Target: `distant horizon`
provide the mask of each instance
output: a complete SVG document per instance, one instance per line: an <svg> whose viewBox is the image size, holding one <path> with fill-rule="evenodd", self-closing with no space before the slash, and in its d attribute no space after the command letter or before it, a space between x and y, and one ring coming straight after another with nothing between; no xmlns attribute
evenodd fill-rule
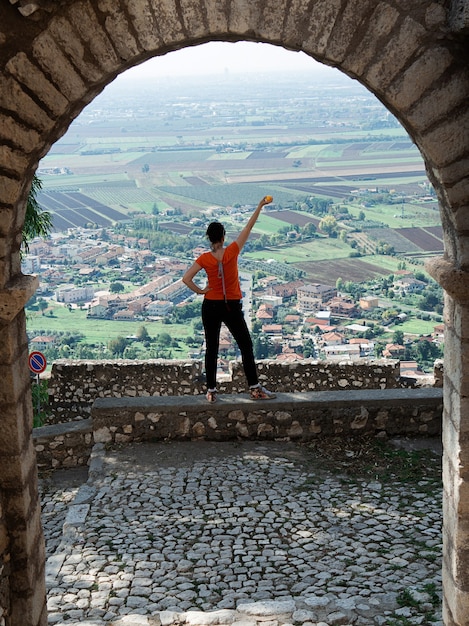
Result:
<svg viewBox="0 0 469 626"><path fill-rule="evenodd" d="M269 44L248 42L239 42L235 43L218 41L188 47L161 55L153 58L125 71L120 76L124 80L134 79L162 78L173 77L188 78L196 76L226 76L244 74L302 73L307 72L320 77L341 74L339 70L320 63L302 52L289 51L281 47Z"/></svg>

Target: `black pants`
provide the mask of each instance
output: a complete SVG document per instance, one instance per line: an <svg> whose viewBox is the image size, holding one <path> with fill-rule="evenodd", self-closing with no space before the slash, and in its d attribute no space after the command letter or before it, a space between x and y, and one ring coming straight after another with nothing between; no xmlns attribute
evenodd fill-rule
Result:
<svg viewBox="0 0 469 626"><path fill-rule="evenodd" d="M241 352L243 367L249 386L257 385L258 377L254 357L252 340L243 315L241 300L230 300L226 303L220 300L210 300L204 299L202 306L202 319L206 342L205 365L208 389L216 388L216 376L221 324L225 324L235 340Z"/></svg>

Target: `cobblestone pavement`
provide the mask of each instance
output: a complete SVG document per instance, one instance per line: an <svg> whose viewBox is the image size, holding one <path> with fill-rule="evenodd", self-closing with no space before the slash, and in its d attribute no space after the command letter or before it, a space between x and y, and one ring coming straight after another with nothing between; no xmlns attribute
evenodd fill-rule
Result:
<svg viewBox="0 0 469 626"><path fill-rule="evenodd" d="M222 624L241 626L321 625L405 626L416 624L441 626L441 490L430 477L413 484L355 479L326 471L307 449L287 443L171 443L137 444L113 452L95 447L88 477L78 475L68 484L57 484L52 480L40 480L46 541L49 624L60 626L153 626Z"/></svg>

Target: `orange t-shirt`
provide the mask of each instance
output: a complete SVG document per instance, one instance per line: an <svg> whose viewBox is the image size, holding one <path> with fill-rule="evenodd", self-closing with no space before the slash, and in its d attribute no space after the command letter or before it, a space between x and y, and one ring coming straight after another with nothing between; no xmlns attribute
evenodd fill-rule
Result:
<svg viewBox="0 0 469 626"><path fill-rule="evenodd" d="M235 242L233 242L225 248L222 261L224 278L226 295L226 300L239 300L243 297L239 283L238 268L239 245ZM196 258L196 263L202 267L206 272L210 290L205 294L205 298L209 300L224 300L223 283L218 261L211 252L207 252Z"/></svg>

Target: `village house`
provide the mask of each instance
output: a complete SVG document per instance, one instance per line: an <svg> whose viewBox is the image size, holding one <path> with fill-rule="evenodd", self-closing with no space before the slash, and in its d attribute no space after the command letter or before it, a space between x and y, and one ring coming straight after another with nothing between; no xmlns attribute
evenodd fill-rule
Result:
<svg viewBox="0 0 469 626"><path fill-rule="evenodd" d="M323 304L329 301L337 295L337 292L335 288L317 283L312 283L310 284L305 284L297 288L297 309L302 312L309 312L317 310L319 308L323 308Z"/></svg>
<svg viewBox="0 0 469 626"><path fill-rule="evenodd" d="M374 349L375 345L373 341L368 341L364 339L358 338L351 338L348 343L352 345L358 345L360 348L360 357L372 357L374 354Z"/></svg>
<svg viewBox="0 0 469 626"><path fill-rule="evenodd" d="M309 325L311 330L316 331L318 327L321 333L325 333L330 332L336 329L336 326L330 324L330 319L328 318L314 316L310 316L305 318L305 324Z"/></svg>
<svg viewBox="0 0 469 626"><path fill-rule="evenodd" d="M80 287L75 287L66 285L57 289L55 294L57 302L61 302L66 304L73 303L90 301L94 295L94 289L88 286Z"/></svg>
<svg viewBox="0 0 469 626"><path fill-rule="evenodd" d="M150 297L146 296L144 296L137 299L133 300L128 303L128 309L135 312L136 313L141 313L146 307L152 301Z"/></svg>
<svg viewBox="0 0 469 626"><path fill-rule="evenodd" d="M127 308L127 309L120 310L114 313L113 315L113 319L117 321L119 320L122 321L129 321L134 320L136 315L135 312Z"/></svg>
<svg viewBox="0 0 469 626"><path fill-rule="evenodd" d="M268 287L267 292L270 296L271 295L279 296L283 298L290 298L296 295L298 289L304 285L303 281L297 280L286 283L278 284L272 284Z"/></svg>
<svg viewBox="0 0 469 626"><path fill-rule="evenodd" d="M405 349L404 345L388 343L385 347L382 354L383 358L390 358L395 359L405 354Z"/></svg>
<svg viewBox="0 0 469 626"><path fill-rule="evenodd" d="M358 313L357 308L355 304L351 299L340 296L336 296L327 303L327 307L331 313L337 316L349 318L355 317Z"/></svg>
<svg viewBox="0 0 469 626"><path fill-rule="evenodd" d="M393 290L400 291L402 295L420 292L427 286L425 282L417 279L412 276L405 276L401 277L393 281Z"/></svg>
<svg viewBox="0 0 469 626"><path fill-rule="evenodd" d="M444 341L444 338L445 324L439 324L435 326L434 327L432 335L433 338L435 343L440 343Z"/></svg>
<svg viewBox="0 0 469 626"><path fill-rule="evenodd" d="M177 304L192 294L188 287L183 283L182 279L179 279L156 293L156 299L161 300L170 300L173 304Z"/></svg>
<svg viewBox="0 0 469 626"><path fill-rule="evenodd" d="M340 345L326 345L321 348L324 354L326 359L331 360L356 360L360 358L360 346L353 344L344 344Z"/></svg>
<svg viewBox="0 0 469 626"><path fill-rule="evenodd" d="M326 332L321 337L321 341L323 345L328 346L332 346L345 344L345 337L341 333L337 332Z"/></svg>
<svg viewBox="0 0 469 626"><path fill-rule="evenodd" d="M301 316L294 314L289 314L285 316L284 321L286 323L293 325L298 325L301 321Z"/></svg>
<svg viewBox="0 0 469 626"><path fill-rule="evenodd" d="M56 337L51 335L45 336L37 336L31 339L29 342L31 349L36 350L42 351L43 350L54 346L56 342Z"/></svg>
<svg viewBox="0 0 469 626"><path fill-rule="evenodd" d="M377 296L367 295L368 296L364 296L359 299L359 307L363 310L371 310L379 306L379 300Z"/></svg>
<svg viewBox="0 0 469 626"><path fill-rule="evenodd" d="M79 249L73 254L71 250L69 256L75 261L81 263L89 263L95 260L107 250L107 246L95 246L91 248Z"/></svg>
<svg viewBox="0 0 469 626"><path fill-rule="evenodd" d="M273 338L274 337L278 338L282 336L283 332L283 326L280 324L265 324L263 325L262 326L262 331L264 334Z"/></svg>
<svg viewBox="0 0 469 626"><path fill-rule="evenodd" d="M424 375L421 368L415 360L411 361L400 361L399 365L400 367L400 375L407 377L416 377Z"/></svg>
<svg viewBox="0 0 469 626"><path fill-rule="evenodd" d="M148 303L146 307L146 312L151 316L156 316L156 317L168 315L174 307L173 303L167 300L159 300Z"/></svg>
<svg viewBox="0 0 469 626"><path fill-rule="evenodd" d="M256 319L260 321L270 321L274 319L273 311L271 307L265 304L261 304L258 309L255 315Z"/></svg>

